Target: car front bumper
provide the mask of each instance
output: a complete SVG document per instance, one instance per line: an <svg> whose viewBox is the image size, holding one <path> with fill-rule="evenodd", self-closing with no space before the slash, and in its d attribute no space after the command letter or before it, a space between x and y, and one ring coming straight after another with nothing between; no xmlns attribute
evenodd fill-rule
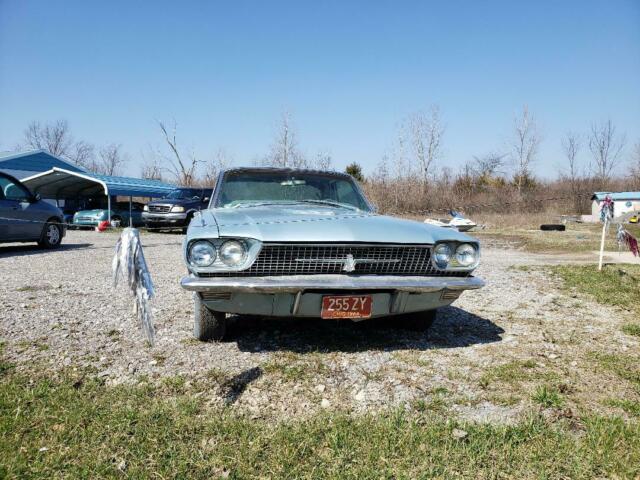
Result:
<svg viewBox="0 0 640 480"><path fill-rule="evenodd" d="M160 213L142 212L142 221L148 226L165 226L170 227L187 226L188 213Z"/></svg>
<svg viewBox="0 0 640 480"><path fill-rule="evenodd" d="M200 292L248 292L271 293L295 293L308 290L336 290L357 291L388 290L420 293L438 292L444 290L460 291L472 289L479 289L485 285L484 281L477 277L428 277L406 276L382 276L366 275L358 276L336 275L297 275L295 276L249 277L200 277L192 276L184 277L181 281L181 285L185 290Z"/></svg>
<svg viewBox="0 0 640 480"><path fill-rule="evenodd" d="M372 297L371 318L435 309L449 305L465 290L481 288L485 283L477 277L415 277L324 275L305 275L299 276L265 277L212 277L206 278L191 276L182 279L181 284L186 290L195 292L211 310L228 313L270 316L317 317L321 316L323 297L327 295L367 295Z"/></svg>

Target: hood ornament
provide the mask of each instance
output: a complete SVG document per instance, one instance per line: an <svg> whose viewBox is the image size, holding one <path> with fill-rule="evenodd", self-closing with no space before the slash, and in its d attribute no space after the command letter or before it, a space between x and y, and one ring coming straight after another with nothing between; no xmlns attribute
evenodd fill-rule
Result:
<svg viewBox="0 0 640 480"><path fill-rule="evenodd" d="M356 261L354 258L352 254L347 254L345 261L344 259L344 264L343 271L347 272L351 272L355 271L356 267Z"/></svg>

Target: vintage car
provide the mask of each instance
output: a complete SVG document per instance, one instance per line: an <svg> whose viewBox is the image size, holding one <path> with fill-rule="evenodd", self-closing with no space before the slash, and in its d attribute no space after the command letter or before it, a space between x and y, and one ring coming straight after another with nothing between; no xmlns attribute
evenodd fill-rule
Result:
<svg viewBox="0 0 640 480"><path fill-rule="evenodd" d="M480 249L477 240L455 230L403 219L376 214L352 177L341 173L293 169L244 168L224 171L220 174L208 209L196 213L189 226L183 247L184 260L191 275L181 279L182 288L195 293L195 337L201 340L222 340L226 331L228 314L268 316L316 317L357 321L380 316L395 316L399 325L410 328L427 329L435 319L436 309L451 304L464 290L481 288L485 282L471 274L479 263Z"/></svg>

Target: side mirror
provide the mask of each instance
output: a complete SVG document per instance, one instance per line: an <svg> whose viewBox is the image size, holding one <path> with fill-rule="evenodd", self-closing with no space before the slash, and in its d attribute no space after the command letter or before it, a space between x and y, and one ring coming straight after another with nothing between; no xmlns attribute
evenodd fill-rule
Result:
<svg viewBox="0 0 640 480"><path fill-rule="evenodd" d="M39 194L34 194L32 198L32 203L33 203L37 202L41 200L41 195Z"/></svg>
<svg viewBox="0 0 640 480"><path fill-rule="evenodd" d="M204 197L203 196L202 201L206 203L207 202L209 202L210 198L211 197Z"/></svg>

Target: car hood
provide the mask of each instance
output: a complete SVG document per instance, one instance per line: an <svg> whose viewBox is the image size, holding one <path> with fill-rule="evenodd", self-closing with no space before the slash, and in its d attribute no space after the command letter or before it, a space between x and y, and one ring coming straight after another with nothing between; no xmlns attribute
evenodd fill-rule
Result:
<svg viewBox="0 0 640 480"><path fill-rule="evenodd" d="M224 208L205 210L191 224L189 235L193 238L237 237L252 238L265 242L342 242L401 243L430 244L443 240L472 241L472 238L453 229L434 226L415 221L342 208L311 205L279 205L236 208Z"/></svg>
<svg viewBox="0 0 640 480"><path fill-rule="evenodd" d="M93 209L91 210L82 210L75 213L75 215L90 216L100 215L103 214L107 210L103 209Z"/></svg>
<svg viewBox="0 0 640 480"><path fill-rule="evenodd" d="M165 199L161 199L149 202L148 201L148 205L164 205L185 206L199 204L202 202L196 199L173 199L167 198Z"/></svg>

